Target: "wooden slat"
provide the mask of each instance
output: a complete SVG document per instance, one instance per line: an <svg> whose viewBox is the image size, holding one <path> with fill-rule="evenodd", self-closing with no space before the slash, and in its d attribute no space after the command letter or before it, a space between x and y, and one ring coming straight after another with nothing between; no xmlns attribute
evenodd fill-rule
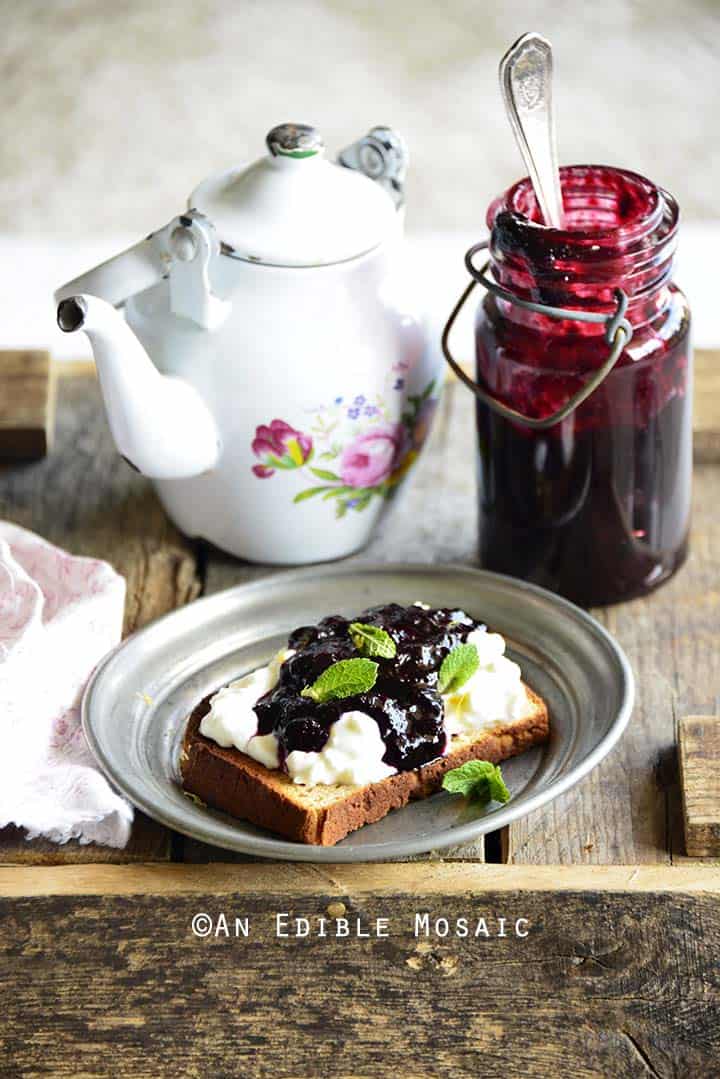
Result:
<svg viewBox="0 0 720 1079"><path fill-rule="evenodd" d="M720 463L720 350L699 350L695 350L695 384L693 425L694 429L694 455L697 462L709 462Z"/></svg>
<svg viewBox="0 0 720 1079"><path fill-rule="evenodd" d="M560 868L552 865L496 865L467 862L324 864L282 862L274 864L260 859L252 864L215 863L198 865L160 864L57 866L46 867L0 866L0 898L51 896L80 896L177 895L181 892L239 896L276 894L297 897L320 893L334 896L361 895L387 896L397 894L452 896L476 896L488 892L544 891L700 894L720 894L720 868L690 861L682 866L640 865L577 865Z"/></svg>
<svg viewBox="0 0 720 1079"><path fill-rule="evenodd" d="M98 385L94 376L59 378L55 451L44 460L27 466L0 466L0 516L33 530L74 553L105 558L127 579L126 634L161 614L194 598L201 588L194 549L169 522L148 482L123 463L114 449L101 406ZM0 861L86 861L104 857L112 860L167 859L171 854L170 832L158 825L141 817L130 845L123 853L70 843L60 847L40 841L27 842L13 829L0 834Z"/></svg>
<svg viewBox="0 0 720 1079"><path fill-rule="evenodd" d="M59 844L40 838L28 841L22 829L10 827L0 831L0 864L35 866L63 866L69 864L77 866L109 863L113 864L144 863L169 860L171 853L171 833L136 809L130 839L125 848L119 849L93 844L81 844L73 842Z"/></svg>
<svg viewBox="0 0 720 1079"><path fill-rule="evenodd" d="M39 895L0 901L0 995L4 1003L0 1037L0 1072L13 1075L153 1077L236 1075L291 1077L324 1075L430 1077L498 1074L539 1079L566 1074L574 1077L716 1075L720 1049L720 976L717 963L720 923L716 872L713 895L694 884L690 892L561 890L494 889L491 879L518 875L520 870L469 865L431 868L415 865L314 869L310 867L148 867L156 878L175 875L180 889L166 894ZM415 915L427 913L429 921L467 919L473 933L482 917L490 938L415 934ZM277 937L276 914L309 919L310 935L301 939ZM131 867L78 868L74 875L96 872L126 879L142 870ZM199 911L211 916L211 936L201 939L192 933L192 919ZM387 918L387 937L356 938L357 918L364 932ZM249 937L223 935L221 913L234 934L236 916L248 920ZM317 936L320 915L331 933L347 918L351 937ZM64 870L5 870L15 875L74 873ZM206 878L191 894L185 884L192 873ZM233 874L223 889L219 873ZM552 888L552 870L541 871ZM508 935L499 938L501 917Z"/></svg>
<svg viewBox="0 0 720 1079"><path fill-rule="evenodd" d="M26 460L43 458L52 445L55 407L55 378L47 351L34 350L12 351L0 351L0 460Z"/></svg>
<svg viewBox="0 0 720 1079"><path fill-rule="evenodd" d="M690 857L720 858L720 716L686 716L681 719L678 732L678 746L686 855Z"/></svg>

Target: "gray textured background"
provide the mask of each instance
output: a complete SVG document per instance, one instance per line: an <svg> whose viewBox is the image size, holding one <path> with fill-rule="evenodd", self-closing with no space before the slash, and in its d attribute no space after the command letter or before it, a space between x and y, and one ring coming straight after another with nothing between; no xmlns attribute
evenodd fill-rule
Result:
<svg viewBox="0 0 720 1079"><path fill-rule="evenodd" d="M413 156L409 224L417 228L479 228L487 201L522 172L497 91L496 66L505 47L524 30L539 29L553 40L557 60L557 107L561 161L619 163L646 173L678 195L687 218L718 216L720 57L720 4L715 0L607 0L603 3L453 0L369 0L200 0L171 2L80 0L1 0L0 78L5 107L0 111L0 232L64 236L148 231L179 210L186 194L207 172L259 155L267 128L286 119L315 123L335 150L380 121L397 127L407 136Z"/></svg>

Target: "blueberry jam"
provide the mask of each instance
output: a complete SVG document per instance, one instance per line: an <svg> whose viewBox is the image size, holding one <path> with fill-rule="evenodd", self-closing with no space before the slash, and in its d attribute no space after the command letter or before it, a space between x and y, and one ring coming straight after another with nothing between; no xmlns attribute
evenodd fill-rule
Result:
<svg viewBox="0 0 720 1079"><path fill-rule="evenodd" d="M375 719L386 747L384 762L399 770L412 770L443 755L445 743L443 702L436 688L439 669L446 655L480 625L463 612L391 604L369 608L353 620L333 614L314 626L299 627L290 635L288 647L296 651L281 667L277 686L262 697L255 706L259 734L276 734L282 760L293 750L321 751L327 740L332 725L345 712L359 710ZM384 629L395 641L397 652L393 659L374 657L380 668L375 684L369 692L321 704L301 696L302 688L313 683L326 668L343 659L357 658L359 654L349 634L350 622L358 621Z"/></svg>
<svg viewBox="0 0 720 1079"><path fill-rule="evenodd" d="M615 602L648 592L672 575L685 559L689 523L691 467L691 362L688 303L671 280L679 211L673 196L633 172L600 166L574 166L560 170L566 221L562 230L544 226L529 180L520 181L489 208L491 262L495 279L513 295L549 305L598 313L614 311L616 287L626 292L633 337L608 377L568 418L539 432L495 413L480 401L477 407L481 565L544 585L585 606ZM602 325L554 319L487 294L478 313L476 328L477 380L501 400L523 414L541 419L560 408L609 354Z"/></svg>

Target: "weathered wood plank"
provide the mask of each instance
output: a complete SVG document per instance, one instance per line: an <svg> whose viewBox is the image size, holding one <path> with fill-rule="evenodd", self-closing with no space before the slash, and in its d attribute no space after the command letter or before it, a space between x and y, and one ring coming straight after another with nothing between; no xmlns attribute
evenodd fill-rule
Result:
<svg viewBox="0 0 720 1079"><path fill-rule="evenodd" d="M695 382L693 420L694 438L694 454L696 462L720 462L720 350L705 350L697 349L694 354L695 372Z"/></svg>
<svg viewBox="0 0 720 1079"><path fill-rule="evenodd" d="M456 862L363 863L352 865L257 861L242 867L227 863L185 865L177 863L160 864L57 866L0 866L0 898L48 896L116 895L197 893L242 895L275 893L296 896L315 895L319 890L341 897L347 894L385 896L405 893L443 896L478 895L487 892L548 891L699 894L720 895L720 868L694 860L680 866L646 865L601 866L591 865L558 866L525 864L509 865Z"/></svg>
<svg viewBox="0 0 720 1079"><path fill-rule="evenodd" d="M194 549L169 522L148 482L123 463L114 449L101 406L97 380L91 376L59 378L55 451L42 461L26 465L0 466L0 516L33 530L74 553L107 559L127 580L125 627L126 634L161 614L196 597L201 587ZM70 843L60 847L40 841L27 842L13 829L0 834L0 861L87 861L102 857L112 860L170 858L170 832L141 816L132 842L124 853Z"/></svg>
<svg viewBox="0 0 720 1079"><path fill-rule="evenodd" d="M0 516L34 530L76 554L100 557L109 561L127 579L126 634L168 610L197 596L200 586L194 549L169 522L149 483L120 460L111 440L101 405L97 380L88 377L60 378L55 452L43 461L23 466L0 466Z"/></svg>
<svg viewBox="0 0 720 1079"><path fill-rule="evenodd" d="M35 350L11 351L0 351L0 460L28 460L42 458L50 449L53 439L55 404L55 375L47 351Z"/></svg>
<svg viewBox="0 0 720 1079"><path fill-rule="evenodd" d="M678 747L686 855L692 857L720 857L720 716L685 716L680 721L678 731Z"/></svg>
<svg viewBox="0 0 720 1079"><path fill-rule="evenodd" d="M124 849L116 849L92 843L83 845L72 841L62 845L40 838L28 841L23 830L13 827L0 830L0 865L25 866L61 866L70 864L74 867L102 863L121 864L166 861L171 857L171 833L136 809L130 840Z"/></svg>
<svg viewBox="0 0 720 1079"><path fill-rule="evenodd" d="M502 1073L540 1079L568 1073L576 1077L718 1075L720 974L716 959L720 938L720 906L713 895L564 891L549 901L545 891L440 891L422 886L381 894L350 886L341 891L325 871L313 878L305 866L308 888L288 891L281 878L268 895L253 887L222 893L211 887L193 894L110 896L52 896L0 901L0 990L4 1004L0 1057L4 1074L133 1077L146 1074L152 1060L152 1075L359 1076L395 1074L428 1077ZM305 938L277 937L277 913L308 919L310 934ZM447 919L454 932L446 936L415 934L415 914ZM223 935L218 915L225 914L234 933L235 917L248 919L248 937ZM457 937L453 928L466 917L473 935L481 917L491 937ZM210 915L211 936L199 939L190 924L197 911ZM365 931L387 918L387 937L356 938L357 918ZM342 932L340 918L348 919L350 937L318 936L320 915L330 933ZM383 866L383 874L427 869L419 866ZM485 866L461 866L465 877L484 875ZM133 868L102 867L101 873L133 874ZM259 866L233 871L251 875Z"/></svg>

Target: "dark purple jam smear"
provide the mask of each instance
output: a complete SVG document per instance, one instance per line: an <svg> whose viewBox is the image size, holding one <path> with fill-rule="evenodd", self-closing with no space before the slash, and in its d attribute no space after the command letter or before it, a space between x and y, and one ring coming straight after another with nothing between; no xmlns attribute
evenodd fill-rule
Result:
<svg viewBox="0 0 720 1079"><path fill-rule="evenodd" d="M351 620L332 614L316 625L297 628L289 637L288 647L297 651L281 667L278 685L257 702L258 734L276 734L282 761L292 750L321 751L327 740L332 724L345 712L356 710L375 718L386 747L384 762L399 770L413 770L441 756L445 750L444 707L436 688L439 669L446 655L481 625L461 611L444 608L425 610L418 606L385 605L368 609ZM350 637L349 626L354 620L384 629L393 638L398 652L393 659L373 658L380 665L376 682L370 692L320 704L300 695L303 688L315 681L332 663L360 656Z"/></svg>

